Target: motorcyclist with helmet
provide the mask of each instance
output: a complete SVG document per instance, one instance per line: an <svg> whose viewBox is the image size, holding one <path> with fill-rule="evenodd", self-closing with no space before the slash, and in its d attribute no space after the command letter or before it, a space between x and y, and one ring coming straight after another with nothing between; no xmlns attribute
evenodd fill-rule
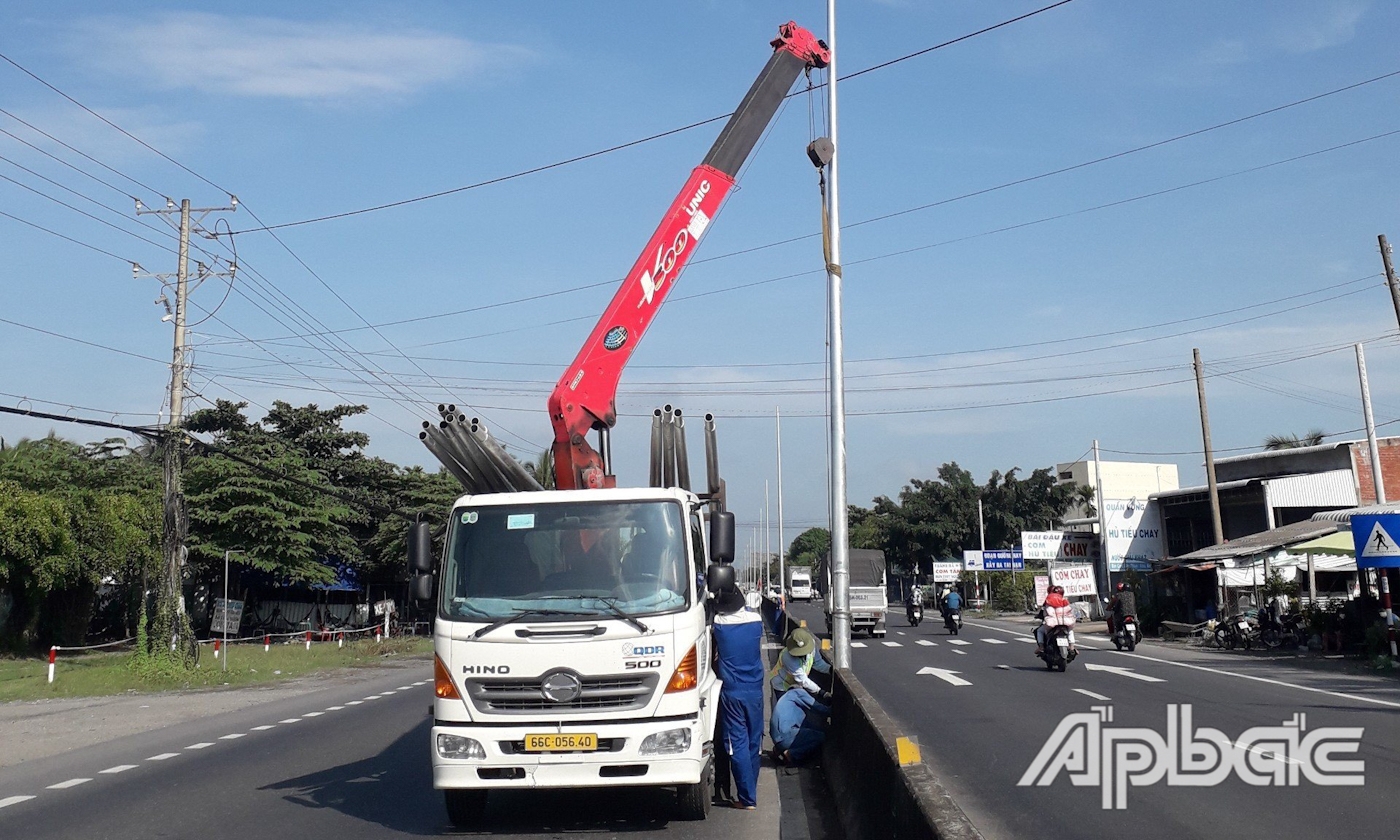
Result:
<svg viewBox="0 0 1400 840"><path fill-rule="evenodd" d="M1073 608L1065 596L1063 586L1053 585L1048 589L1046 598L1035 616L1042 621L1035 631L1036 655L1043 654L1047 641L1047 627L1051 624L1068 626L1068 636L1071 655L1078 654L1073 629Z"/></svg>
<svg viewBox="0 0 1400 840"><path fill-rule="evenodd" d="M1120 581L1116 586L1115 593L1108 606L1109 612L1108 629L1110 637L1121 627L1125 616L1136 616L1137 612L1135 592L1125 583Z"/></svg>

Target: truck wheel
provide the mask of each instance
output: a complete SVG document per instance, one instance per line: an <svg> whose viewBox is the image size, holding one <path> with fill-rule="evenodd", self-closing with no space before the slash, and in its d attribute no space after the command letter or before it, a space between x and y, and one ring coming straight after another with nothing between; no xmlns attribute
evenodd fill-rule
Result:
<svg viewBox="0 0 1400 840"><path fill-rule="evenodd" d="M707 766L700 782L690 785L678 785L677 790L677 819L685 821L699 821L707 818L712 800L712 766Z"/></svg>
<svg viewBox="0 0 1400 840"><path fill-rule="evenodd" d="M458 829L478 829L484 815L488 794L487 790L473 790L449 789L444 791L445 802L450 822Z"/></svg>

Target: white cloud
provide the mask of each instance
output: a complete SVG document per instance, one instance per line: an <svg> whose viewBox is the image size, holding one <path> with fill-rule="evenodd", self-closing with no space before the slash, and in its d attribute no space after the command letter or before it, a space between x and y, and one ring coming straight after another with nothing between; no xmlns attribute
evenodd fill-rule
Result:
<svg viewBox="0 0 1400 840"><path fill-rule="evenodd" d="M469 77L480 77L530 60L533 53L522 47L477 42L454 35L425 30L333 22L306 22L260 17L235 17L204 13L173 13L138 19L110 17L90 18L75 25L71 45L78 54L105 67L151 79L166 89L192 89L212 94L326 101L411 94L427 87Z"/></svg>

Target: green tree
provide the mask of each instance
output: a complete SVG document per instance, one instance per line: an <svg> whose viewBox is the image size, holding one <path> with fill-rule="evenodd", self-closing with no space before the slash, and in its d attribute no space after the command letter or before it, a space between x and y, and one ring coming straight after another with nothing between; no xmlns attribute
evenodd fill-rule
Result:
<svg viewBox="0 0 1400 840"><path fill-rule="evenodd" d="M804 531L792 540L788 548L788 562L793 565L804 566L816 566L821 556L829 551L831 543L830 532L824 528L814 527Z"/></svg>
<svg viewBox="0 0 1400 840"><path fill-rule="evenodd" d="M1313 429L1301 437L1297 434L1271 435L1265 438L1264 447L1266 451L1274 451L1319 445L1324 442L1325 434L1322 430Z"/></svg>

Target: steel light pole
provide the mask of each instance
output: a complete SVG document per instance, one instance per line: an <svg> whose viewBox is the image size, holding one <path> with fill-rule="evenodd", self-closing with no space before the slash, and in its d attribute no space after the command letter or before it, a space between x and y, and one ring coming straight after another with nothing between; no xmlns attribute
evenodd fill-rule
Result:
<svg viewBox="0 0 1400 840"><path fill-rule="evenodd" d="M228 635L229 614L230 614L228 593L230 570L230 557L234 554L246 554L246 550L226 550L224 558L224 584L223 603L224 607L222 640L223 654L221 658L222 670L226 673L229 654Z"/></svg>

